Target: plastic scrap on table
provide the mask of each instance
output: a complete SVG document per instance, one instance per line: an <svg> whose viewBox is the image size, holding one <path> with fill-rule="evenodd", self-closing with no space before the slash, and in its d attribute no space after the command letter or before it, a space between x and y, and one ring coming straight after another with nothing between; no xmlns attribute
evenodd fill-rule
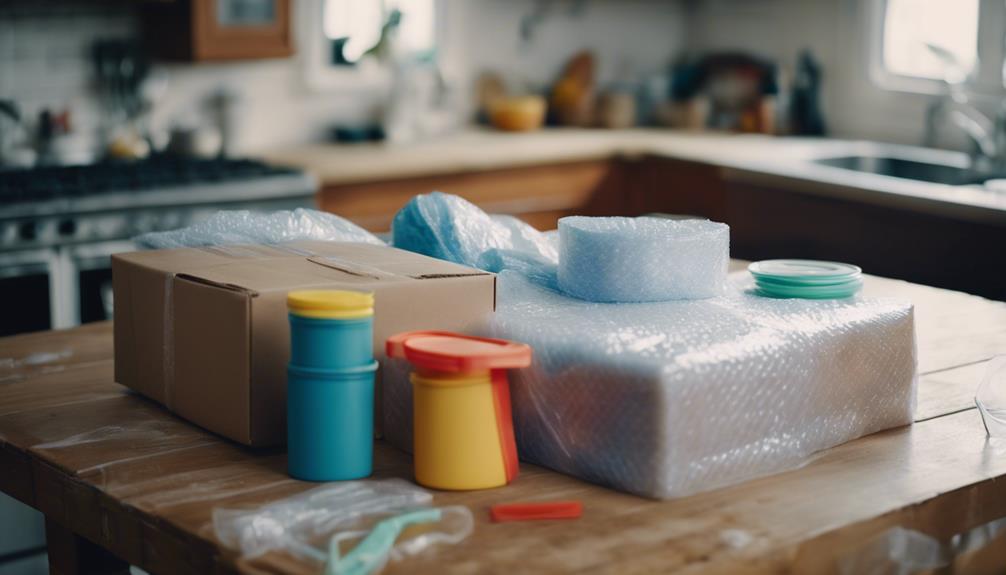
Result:
<svg viewBox="0 0 1006 575"><path fill-rule="evenodd" d="M980 413L989 438L1006 438L1006 355L1001 355L993 358L988 365L976 392L975 401Z"/></svg>
<svg viewBox="0 0 1006 575"><path fill-rule="evenodd" d="M324 575L362 575L379 572L394 553L395 543L402 531L410 526L428 523L436 523L448 518L455 518L453 522L461 527L451 532L438 532L428 533L412 540L409 544L403 544L399 554L412 555L436 543L458 543L467 537L473 529L473 519L469 510L462 506L448 506L450 507L422 509L408 512L385 519L376 524L369 533L357 532L345 532L333 536L329 543L329 558L325 567ZM347 554L342 554L341 549L342 543L362 535L363 539Z"/></svg>
<svg viewBox="0 0 1006 575"><path fill-rule="evenodd" d="M271 551L284 551L299 559L331 568L347 559L340 569L354 568L339 573L367 573L379 568L389 559L396 560L419 553L435 544L460 542L473 532L473 517L466 507L449 507L436 510L437 518L433 519L432 495L407 481L392 479L349 481L329 484L252 509L213 509L213 525L216 536L223 544L240 552L243 557L254 558ZM410 529L406 536L395 541L402 524L416 521L383 522L409 512L427 512L416 517L427 517L422 529ZM358 552L341 553L342 545L354 539L366 540L374 528L380 531ZM388 545L388 531L394 531L393 546ZM364 567L371 570L355 570Z"/></svg>
<svg viewBox="0 0 1006 575"><path fill-rule="evenodd" d="M944 540L940 540L919 531L898 526L888 529L856 548L839 557L836 565L839 575L887 574L910 575L929 573L976 573L993 572L981 568L983 563L978 556L985 550L1004 544L1003 532L1006 527L1006 518L999 518Z"/></svg>
<svg viewBox="0 0 1006 575"><path fill-rule="evenodd" d="M499 504L490 507L490 517L493 522L500 522L542 520L573 519L582 517L582 504L578 501L556 501L554 502L537 502L521 503Z"/></svg>
<svg viewBox="0 0 1006 575"><path fill-rule="evenodd" d="M147 233L133 239L143 249L164 249L218 245L249 244L271 244L303 240L320 240L363 243L383 245L383 240L342 217L312 209L298 208L292 211L284 210L266 213L244 210L220 211L204 221L177 230Z"/></svg>
<svg viewBox="0 0 1006 575"><path fill-rule="evenodd" d="M563 292L582 299L603 302L639 302L710 298L724 293L729 260L729 227L725 224L704 220L674 220L661 218L595 217L572 216L559 219L558 285Z"/></svg>

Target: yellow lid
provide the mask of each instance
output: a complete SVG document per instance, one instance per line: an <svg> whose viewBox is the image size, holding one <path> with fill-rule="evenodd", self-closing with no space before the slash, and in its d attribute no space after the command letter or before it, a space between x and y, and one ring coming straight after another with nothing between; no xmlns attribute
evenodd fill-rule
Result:
<svg viewBox="0 0 1006 575"><path fill-rule="evenodd" d="M373 293L335 290L300 290L287 293L287 302L290 313L303 317L329 319L354 319L368 317L373 315L374 298Z"/></svg>

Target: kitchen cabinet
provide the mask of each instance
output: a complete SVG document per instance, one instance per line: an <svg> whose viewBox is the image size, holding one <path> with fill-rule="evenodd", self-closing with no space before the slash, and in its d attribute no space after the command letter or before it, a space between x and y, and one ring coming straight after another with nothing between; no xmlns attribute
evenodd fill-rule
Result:
<svg viewBox="0 0 1006 575"><path fill-rule="evenodd" d="M866 272L928 285L954 289L999 300L1006 300L1006 273L988 262L1002 261L1000 251L1006 239L1006 228L978 222L967 222L953 218L806 194L778 187L731 182L724 185L726 202L723 220L731 226L731 252L734 257L753 260L783 257L847 261L857 264Z"/></svg>
<svg viewBox="0 0 1006 575"><path fill-rule="evenodd" d="M568 215L616 215L629 213L629 199L623 182L626 167L620 162L602 161L589 161L472 172L460 172L392 180L324 185L319 194L319 205L323 210L339 214L372 231L389 231L394 214L414 196L436 190L464 197L488 212L514 215L540 229L554 229L559 218Z"/></svg>
<svg viewBox="0 0 1006 575"><path fill-rule="evenodd" d="M702 217L717 221L725 221L725 194L719 167L701 163L660 157L648 157L627 165L625 182L628 201L627 212L632 215L640 215L648 213L662 213Z"/></svg>
<svg viewBox="0 0 1006 575"><path fill-rule="evenodd" d="M731 228L731 257L749 260L780 258L797 258L845 261L857 264L869 273L934 286L959 290L999 300L1006 300L1006 275L986 262L1000 260L998 252L1006 239L1006 228L932 213L924 213L805 193L797 182L780 178L775 185L748 183L725 177L722 168L701 163L661 158L648 158L631 170L628 214L635 215L657 212L699 216L727 223Z"/></svg>
<svg viewBox="0 0 1006 575"><path fill-rule="evenodd" d="M292 0L150 0L143 5L142 14L145 41L154 57L171 60L194 61L209 61L278 58L289 57L294 51L291 20L292 14Z"/></svg>

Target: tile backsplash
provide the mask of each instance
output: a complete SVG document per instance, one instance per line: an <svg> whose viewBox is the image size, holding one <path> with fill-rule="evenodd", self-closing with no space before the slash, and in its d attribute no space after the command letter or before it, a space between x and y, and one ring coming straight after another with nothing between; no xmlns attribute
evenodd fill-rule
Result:
<svg viewBox="0 0 1006 575"><path fill-rule="evenodd" d="M97 39L130 37L135 34L137 19L134 9L130 5L74 4L28 4L0 4L0 97L17 101L25 117L34 118L43 109L71 109L76 132L85 140L93 140L100 118L92 80L91 47Z"/></svg>

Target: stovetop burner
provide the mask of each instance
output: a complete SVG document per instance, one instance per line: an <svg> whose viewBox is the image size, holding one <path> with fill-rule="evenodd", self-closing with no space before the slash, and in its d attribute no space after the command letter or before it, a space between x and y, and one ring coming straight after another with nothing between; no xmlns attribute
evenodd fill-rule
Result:
<svg viewBox="0 0 1006 575"><path fill-rule="evenodd" d="M60 198L76 198L118 192L146 192L178 187L231 182L272 176L296 174L296 169L272 166L250 159L199 159L179 156L159 155L148 159L128 162L105 162L89 165L34 168L0 172L0 203L5 204L42 201Z"/></svg>

